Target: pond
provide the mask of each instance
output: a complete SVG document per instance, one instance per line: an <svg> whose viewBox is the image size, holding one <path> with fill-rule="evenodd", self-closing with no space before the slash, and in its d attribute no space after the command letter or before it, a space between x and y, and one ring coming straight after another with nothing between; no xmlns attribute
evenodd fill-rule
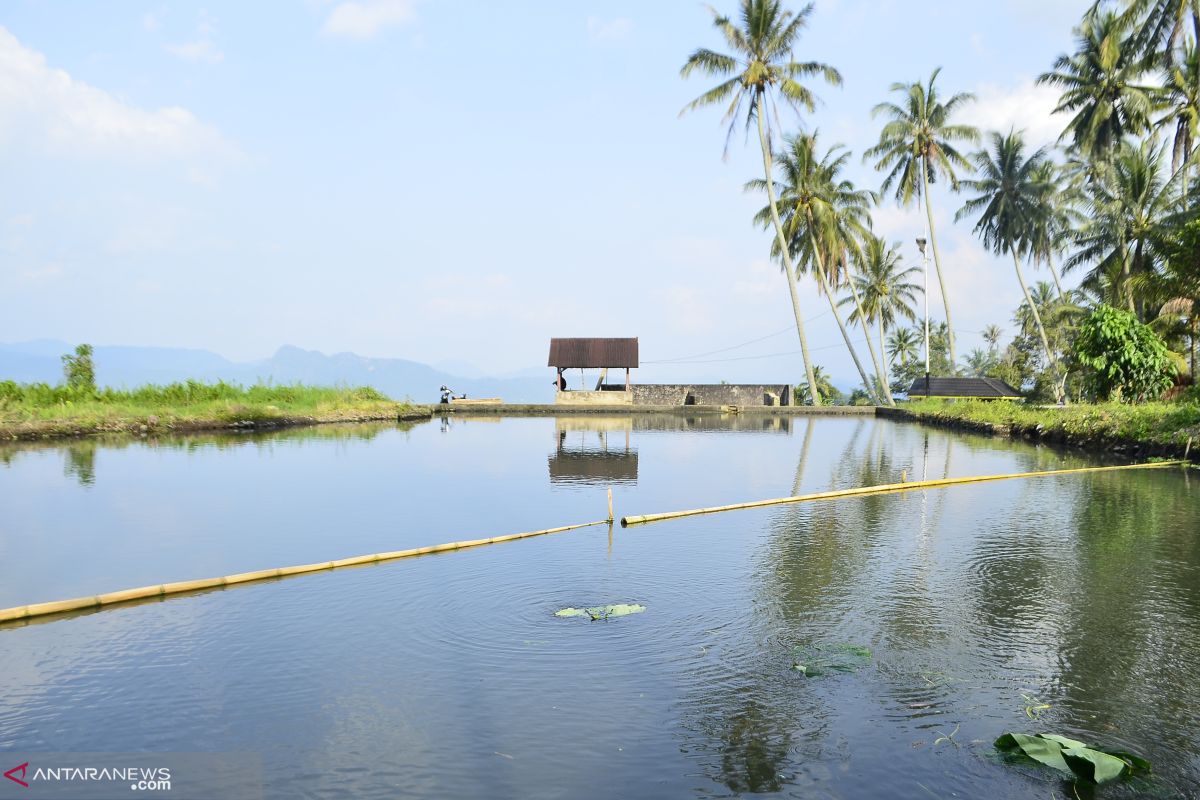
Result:
<svg viewBox="0 0 1200 800"><path fill-rule="evenodd" d="M1012 481L718 514L625 529L603 525L534 539L260 583L0 629L0 748L7 752L251 753L262 767L234 796L575 798L767 795L832 798L1200 796L1200 486L1195 473L1165 469ZM1097 465L1094 457L871 418L667 416L454 418L417 425L331 426L258 434L0 447L0 607L604 519L609 487L621 517L900 480ZM1048 769L1002 763L991 743L1004 731L1051 732L1144 755L1156 768L1150 781L1074 788ZM559 608L638 603L645 611L604 621L554 616ZM851 653L845 671L812 668Z"/></svg>

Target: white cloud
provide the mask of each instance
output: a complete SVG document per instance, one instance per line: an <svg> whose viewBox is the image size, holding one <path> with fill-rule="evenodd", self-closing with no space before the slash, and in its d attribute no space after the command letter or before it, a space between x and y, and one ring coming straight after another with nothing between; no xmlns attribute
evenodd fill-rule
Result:
<svg viewBox="0 0 1200 800"><path fill-rule="evenodd" d="M1050 144L1057 140L1067 120L1061 115L1054 115L1053 110L1059 101L1059 90L1049 86L1036 84L1032 79L1027 79L1015 86L981 85L975 90L976 101L963 107L961 118L963 123L974 125L983 132L994 131L1006 133L1011 129L1024 130L1026 141L1034 147Z"/></svg>
<svg viewBox="0 0 1200 800"><path fill-rule="evenodd" d="M216 31L216 27L208 17L207 13L202 11L197 29L196 38L188 42L165 45L166 51L184 60L199 63L218 63L224 60L224 54L216 44L214 38Z"/></svg>
<svg viewBox="0 0 1200 800"><path fill-rule="evenodd" d="M238 151L215 128L200 121L187 109L175 106L151 110L137 108L105 91L73 78L65 71L49 67L42 54L21 44L6 28L0 27L0 144L11 148L17 145L61 155L82 156L176 157L200 154L234 155Z"/></svg>
<svg viewBox="0 0 1200 800"><path fill-rule="evenodd" d="M619 40L628 36L634 24L628 18L620 17L610 20L606 20L590 15L587 19L587 31L591 40L598 42Z"/></svg>
<svg viewBox="0 0 1200 800"><path fill-rule="evenodd" d="M218 63L224 60L224 54L210 39L199 39L194 41L178 44L166 45L165 49L170 53L186 61L209 63Z"/></svg>
<svg viewBox="0 0 1200 800"><path fill-rule="evenodd" d="M356 39L370 39L386 28L405 24L413 20L415 9L415 0L348 0L335 6L326 19L322 29L325 34Z"/></svg>

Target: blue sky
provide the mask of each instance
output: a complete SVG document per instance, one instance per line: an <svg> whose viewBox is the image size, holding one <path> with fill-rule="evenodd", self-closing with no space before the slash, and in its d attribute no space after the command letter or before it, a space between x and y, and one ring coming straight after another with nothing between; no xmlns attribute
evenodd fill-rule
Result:
<svg viewBox="0 0 1200 800"><path fill-rule="evenodd" d="M75 3L7 0L0 19L0 341L42 339L205 348L239 360L265 357L282 344L436 363L469 362L492 374L543 366L549 336L639 335L645 362L641 380L800 380L802 374L784 281L766 256L770 236L750 223L760 199L742 193L743 182L762 173L757 144L736 136L722 161L723 130L716 109L678 117L679 110L712 82L679 78L679 67L695 46L720 46L706 9L696 2L448 2L444 0ZM943 92L971 90L980 97L963 118L984 128L1024 127L1036 142L1053 141L1063 122L1050 116L1055 92L1032 83L1071 42L1071 30L1087 3L1060 0L973 2L820 0L796 55L834 64L846 79L841 90L813 83L822 102L814 114L787 120L853 149L852 178L873 189L882 177L858 157L878 136L870 111L894 81L922 79L940 65ZM991 258L952 217L962 200L940 189L933 196L963 354L981 342L977 332L990 322L1005 324L1020 296L1010 263ZM801 291L815 358L847 388L857 382L825 302L806 284ZM875 214L876 230L901 242L912 262L922 217L886 202ZM760 342L689 360L761 337Z"/></svg>

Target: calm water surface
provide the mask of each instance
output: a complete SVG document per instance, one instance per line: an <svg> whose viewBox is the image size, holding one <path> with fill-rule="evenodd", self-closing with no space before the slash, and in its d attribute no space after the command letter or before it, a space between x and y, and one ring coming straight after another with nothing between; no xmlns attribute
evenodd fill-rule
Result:
<svg viewBox="0 0 1200 800"><path fill-rule="evenodd" d="M262 755L264 797L441 797L542 798L779 796L811 798L1090 797L1041 769L1002 764L990 744L1002 731L1055 732L1140 753L1156 764L1153 782L1102 787L1094 797L1200 797L1200 492L1196 473L1164 470L1021 481L714 515L623 530L603 526L515 543L247 586L0 630L0 751L247 751ZM0 448L0 607L600 519L610 486L620 514L657 512L896 480L1091 465L1082 457L872 419L459 418L417 426L331 427L254 436ZM870 647L871 663L855 671L810 678L793 669L797 649L844 644ZM604 622L557 618L560 607L639 602L646 612Z"/></svg>

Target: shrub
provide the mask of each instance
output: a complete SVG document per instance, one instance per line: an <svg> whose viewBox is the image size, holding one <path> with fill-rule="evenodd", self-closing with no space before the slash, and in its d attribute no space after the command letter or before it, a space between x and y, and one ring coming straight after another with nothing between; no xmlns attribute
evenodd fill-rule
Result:
<svg viewBox="0 0 1200 800"><path fill-rule="evenodd" d="M1086 369L1085 382L1091 392L1100 399L1139 401L1156 398L1171 386L1175 370L1165 343L1147 326L1139 322L1132 313L1101 304L1081 325L1074 346L1074 359Z"/></svg>

